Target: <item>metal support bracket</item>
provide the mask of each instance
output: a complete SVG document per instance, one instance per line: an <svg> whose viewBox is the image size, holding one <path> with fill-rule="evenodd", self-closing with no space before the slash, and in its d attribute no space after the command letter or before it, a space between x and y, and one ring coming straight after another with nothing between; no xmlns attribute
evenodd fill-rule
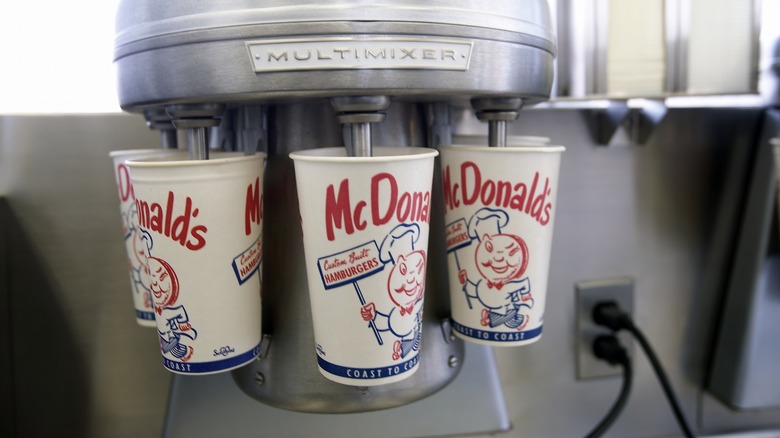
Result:
<svg viewBox="0 0 780 438"><path fill-rule="evenodd" d="M585 115L589 131L594 142L599 145L608 145L619 128L623 125L629 138L633 144L642 145L647 142L656 128L666 116L667 108L661 100L637 99L631 101L631 106L627 100L611 100L604 107L585 110Z"/></svg>
<svg viewBox="0 0 780 438"><path fill-rule="evenodd" d="M624 123L629 137L634 144L642 145L646 143L656 128L664 118L667 112L667 108L662 101L654 100L642 100L641 106L630 108L628 116Z"/></svg>
<svg viewBox="0 0 780 438"><path fill-rule="evenodd" d="M626 119L629 113L629 109L626 101L610 101L606 107L586 110L585 115L588 128L594 142L599 145L608 145L616 132Z"/></svg>

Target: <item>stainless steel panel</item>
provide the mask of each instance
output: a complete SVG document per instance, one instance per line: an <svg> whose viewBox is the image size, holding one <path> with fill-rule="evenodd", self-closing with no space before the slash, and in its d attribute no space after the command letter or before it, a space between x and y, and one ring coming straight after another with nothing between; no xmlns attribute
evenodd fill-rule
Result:
<svg viewBox="0 0 780 438"><path fill-rule="evenodd" d="M201 377L174 376L164 436L168 438L206 436L334 437L369 436L377 438L393 438L427 436L489 434L507 432L511 427L490 348L473 344L466 347L462 369L453 383L428 398L398 407L375 412L332 415L292 412L261 404L243 394L225 374Z"/></svg>
<svg viewBox="0 0 780 438"><path fill-rule="evenodd" d="M723 322L720 327L713 355L712 371L707 384L712 393L729 405L740 410L757 410L763 408L780 408L780 378L766 379L766 375L780 374L780 339L777 335L780 331L780 259L778 251L777 208L777 176L774 170L773 148L768 140L780 133L780 111L768 110L765 117L763 132L758 141L758 149L751 165L752 174L743 211L738 243L735 249L733 269L722 308Z"/></svg>
<svg viewBox="0 0 780 438"><path fill-rule="evenodd" d="M527 110L510 127L509 134L543 135L568 148L563 156L544 337L529 347L494 350L512 429L506 436L582 436L604 415L620 386L617 379L578 382L575 377L575 282L623 275L635 278L635 316L667 368L685 410L700 434L769 430L780 434L780 410L735 413L702 391L705 374L709 366L709 348L721 320L718 312L724 285L722 280L734 243L715 236L733 234L746 179L747 159L753 151L762 111L758 109L671 109L645 146L634 146L621 131L607 148L591 142L582 112L573 110ZM134 324L108 150L160 144L158 135L145 129L141 116L91 116L0 117L0 173L11 211L25 237L21 244L38 260L20 257L13 271L25 289L12 289L14 351L15 416L20 436L61 435L72 426L84 436L158 436L162 430L170 376L163 370L154 334ZM642 354L635 354L636 381L628 406L608 436L655 437L680 435L669 408ZM463 133L487 133L486 125L462 119L457 123ZM39 348L42 332L48 342Z"/></svg>
<svg viewBox="0 0 780 438"><path fill-rule="evenodd" d="M160 135L146 129L142 118L123 115L85 116L67 116L0 117L0 173L4 176L7 199L15 225L10 236L10 302L11 306L14 413L17 436L153 436L160 434L170 376L163 368L154 331L135 325L121 233L121 225L111 160L107 157L110 150L156 146Z"/></svg>
<svg viewBox="0 0 780 438"><path fill-rule="evenodd" d="M11 233L9 219L10 212L6 202L0 193L0 352L10 352L12 343L11 334L11 314L9 266L10 244L8 237ZM0 355L0 435L7 436L14 435L15 416L13 411L14 399L13 360L11 354L4 354Z"/></svg>

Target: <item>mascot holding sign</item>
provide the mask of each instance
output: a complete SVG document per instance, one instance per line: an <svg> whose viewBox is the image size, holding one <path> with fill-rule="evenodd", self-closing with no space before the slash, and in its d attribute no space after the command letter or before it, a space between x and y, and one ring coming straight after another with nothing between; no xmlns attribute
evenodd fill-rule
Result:
<svg viewBox="0 0 780 438"><path fill-rule="evenodd" d="M404 359L410 352L419 350L421 336L423 295L425 286L426 256L424 250L414 250L414 245L419 238L420 233L418 224L399 224L388 234L382 243L380 250L381 262L392 263L393 267L388 277L387 288L390 299L394 306L385 313L377 311L375 303L371 302L361 307L361 316L366 321L373 321L378 331L382 332L389 331L397 338L393 345L392 360Z"/></svg>

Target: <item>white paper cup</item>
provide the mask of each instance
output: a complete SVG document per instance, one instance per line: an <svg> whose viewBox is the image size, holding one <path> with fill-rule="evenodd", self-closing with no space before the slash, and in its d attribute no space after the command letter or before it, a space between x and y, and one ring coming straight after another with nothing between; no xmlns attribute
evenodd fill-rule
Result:
<svg viewBox="0 0 780 438"><path fill-rule="evenodd" d="M371 386L395 382L409 377L417 370L421 337L430 216L431 189L434 159L438 152L432 149L403 147L375 147L373 157L345 157L345 148L328 148L303 151L289 154L294 161L303 232L303 239L318 364L321 373L330 380L347 385Z"/></svg>
<svg viewBox="0 0 780 438"><path fill-rule="evenodd" d="M509 146L545 146L550 144L551 140L549 137L535 136L506 136L506 144ZM457 145L488 146L488 137L483 135L463 135L457 134L453 136L452 144Z"/></svg>
<svg viewBox="0 0 780 438"><path fill-rule="evenodd" d="M440 148L445 210L445 229L453 326L457 336L472 342L496 346L515 346L536 342L541 335L547 287L560 158L564 148L560 146L528 147L503 147L454 146Z"/></svg>
<svg viewBox="0 0 780 438"><path fill-rule="evenodd" d="M227 371L248 363L258 355L261 335L262 214L264 154L245 156L237 154L213 154L214 159L199 161L170 161L163 159L130 160L128 164L136 198L139 226L147 250L149 275L163 364L170 371L182 374L208 374Z"/></svg>
<svg viewBox="0 0 780 438"><path fill-rule="evenodd" d="M112 159L120 204L119 204L122 221L122 228L128 260L128 266L132 296L136 320L139 325L149 327L156 327L152 304L151 293L147 287L148 280L145 273L146 256L140 239L141 235L138 231L138 224L133 187L130 181L129 172L126 164L127 160L158 156L175 156L180 153L183 158L186 154L175 150L153 149L140 149L112 151L109 155Z"/></svg>

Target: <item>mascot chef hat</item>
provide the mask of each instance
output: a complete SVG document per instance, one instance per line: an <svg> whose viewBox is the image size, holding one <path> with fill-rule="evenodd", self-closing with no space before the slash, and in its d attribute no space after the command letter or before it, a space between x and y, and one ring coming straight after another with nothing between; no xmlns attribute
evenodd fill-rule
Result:
<svg viewBox="0 0 780 438"><path fill-rule="evenodd" d="M481 242L484 235L492 236L501 233L501 229L507 225L509 218L507 213L501 210L486 208L482 208L473 215L468 224L468 232L469 236Z"/></svg>
<svg viewBox="0 0 780 438"><path fill-rule="evenodd" d="M390 262L394 264L398 257L406 255L414 251L414 245L419 240L420 234L420 228L418 224L413 223L411 224L400 224L393 228L384 239L381 245L379 255L382 262L386 263Z"/></svg>

